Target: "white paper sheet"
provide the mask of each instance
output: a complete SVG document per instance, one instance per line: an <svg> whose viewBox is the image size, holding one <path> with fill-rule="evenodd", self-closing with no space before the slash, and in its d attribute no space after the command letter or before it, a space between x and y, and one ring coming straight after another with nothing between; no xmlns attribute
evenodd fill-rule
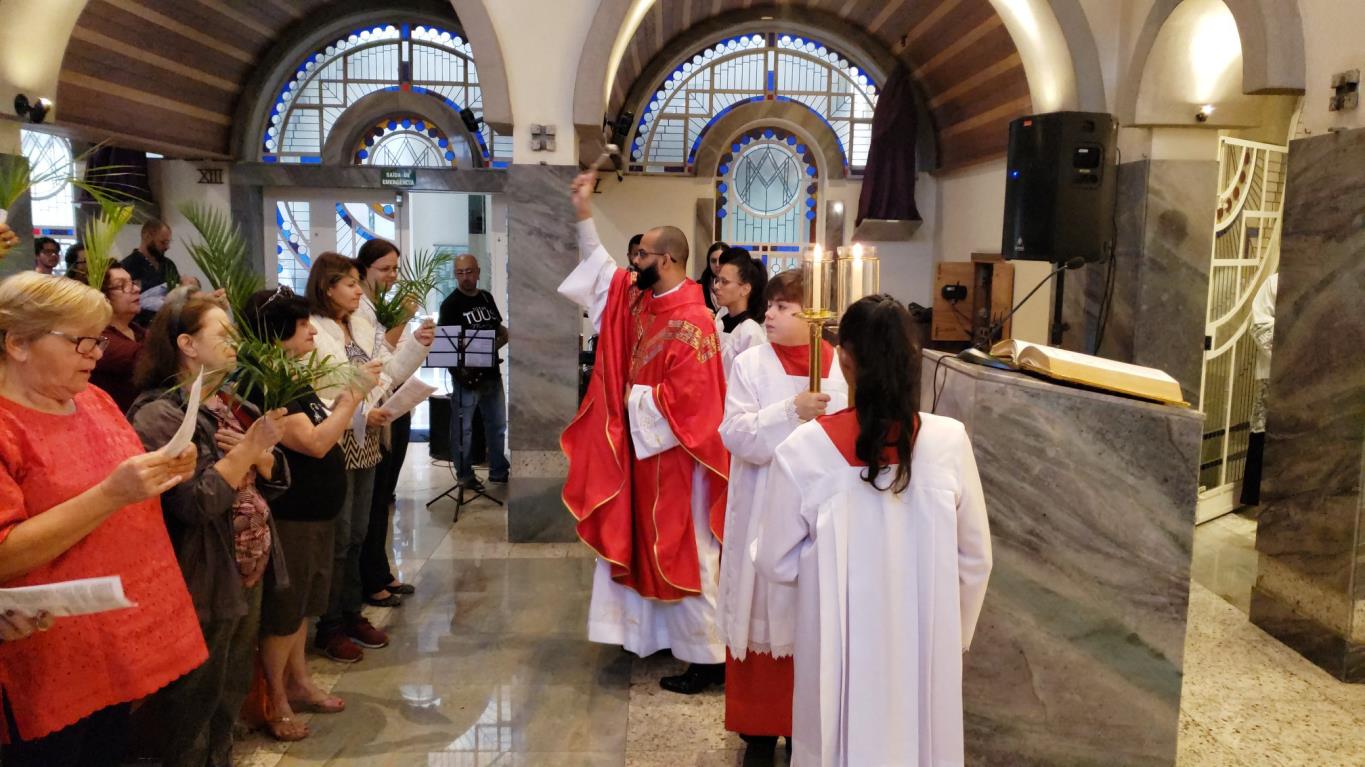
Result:
<svg viewBox="0 0 1365 767"><path fill-rule="evenodd" d="M363 445L366 437L366 425L368 405L363 403L355 409L351 428L353 437L357 444Z"/></svg>
<svg viewBox="0 0 1365 767"><path fill-rule="evenodd" d="M66 617L103 612L137 606L124 595L122 582L120 576L107 576L17 588L0 588L0 610L12 610L31 616L43 610L56 617Z"/></svg>
<svg viewBox="0 0 1365 767"><path fill-rule="evenodd" d="M0 207L0 225L7 224L7 210Z"/></svg>
<svg viewBox="0 0 1365 767"><path fill-rule="evenodd" d="M382 409L391 415L394 420L410 412L418 405L429 397L436 391L436 387L430 385L420 380L415 376L408 379L383 405Z"/></svg>
<svg viewBox="0 0 1365 767"><path fill-rule="evenodd" d="M190 443L192 439L202 398L203 376L202 369L191 387L184 419L171 440L160 450L166 455L172 457L180 455Z"/></svg>

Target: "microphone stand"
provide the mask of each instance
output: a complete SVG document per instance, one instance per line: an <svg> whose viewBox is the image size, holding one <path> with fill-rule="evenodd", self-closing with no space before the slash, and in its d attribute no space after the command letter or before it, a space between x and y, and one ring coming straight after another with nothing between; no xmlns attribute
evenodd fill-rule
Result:
<svg viewBox="0 0 1365 767"><path fill-rule="evenodd" d="M1055 279L1057 283L1057 289L1054 295L1053 318L1049 334L1049 345L1058 346L1062 341L1062 333L1066 327L1061 318L1063 296L1064 272L1081 268L1085 263L1084 258L1076 257L1056 267L1005 315L990 326L987 333L987 345L994 344L996 335L1007 321L1045 285ZM1011 362L989 354L989 348L981 349L970 347L957 354L957 358L965 362L1001 369L1018 370L1017 366Z"/></svg>

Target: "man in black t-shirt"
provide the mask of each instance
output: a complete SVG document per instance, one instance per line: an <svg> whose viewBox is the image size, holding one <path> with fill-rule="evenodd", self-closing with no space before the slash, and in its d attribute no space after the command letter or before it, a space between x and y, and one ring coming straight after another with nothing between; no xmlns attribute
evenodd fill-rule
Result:
<svg viewBox="0 0 1365 767"><path fill-rule="evenodd" d="M452 443L458 438L460 447L456 476L464 487L483 489L470 462L472 421L476 408L481 415L486 439L489 464L489 480L499 484L508 482L510 467L505 452L506 428L506 405L499 368L450 368L453 382L450 432ZM476 330L495 329L498 350L508 343L508 335L501 314L491 294L477 287L481 269L475 256L465 253L456 259L454 267L457 287L440 306L439 326L453 325Z"/></svg>
<svg viewBox="0 0 1365 767"><path fill-rule="evenodd" d="M158 219L149 219L142 227L139 248L122 260L121 265L141 287L141 311L136 319L137 323L145 327L149 326L156 313L164 302L167 292L181 284L181 276L175 263L171 261L166 252L170 247L172 235L171 228Z"/></svg>

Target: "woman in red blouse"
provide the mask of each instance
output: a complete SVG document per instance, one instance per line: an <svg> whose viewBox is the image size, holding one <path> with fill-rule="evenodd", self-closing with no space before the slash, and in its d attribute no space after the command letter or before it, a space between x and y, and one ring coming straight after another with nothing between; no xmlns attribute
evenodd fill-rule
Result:
<svg viewBox="0 0 1365 767"><path fill-rule="evenodd" d="M102 389L112 397L121 411L126 412L141 391L132 383L136 364L141 354L146 333L144 328L133 323L140 310L140 287L123 268L113 265L106 274L102 289L113 311L110 321L102 333L108 343L91 376L91 383Z"/></svg>
<svg viewBox="0 0 1365 767"><path fill-rule="evenodd" d="M204 662L207 654L197 620L163 523L158 496L193 474L197 454L192 446L174 458L147 452L111 398L87 383L105 345L101 336L110 316L109 304L99 292L72 280L27 272L0 282L0 587L18 587L111 575L120 576L132 609L57 619L49 629L12 642L0 642L0 694L4 698L3 761L6 767L117 764L126 738L129 703L147 696Z"/></svg>

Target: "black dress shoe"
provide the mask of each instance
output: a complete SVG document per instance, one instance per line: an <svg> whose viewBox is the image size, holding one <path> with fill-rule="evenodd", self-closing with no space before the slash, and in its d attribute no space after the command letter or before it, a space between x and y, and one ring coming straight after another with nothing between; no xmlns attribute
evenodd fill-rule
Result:
<svg viewBox="0 0 1365 767"><path fill-rule="evenodd" d="M723 686L725 677L725 667L723 663L717 664L694 664L690 664L685 672L679 675L661 678L660 685L665 690L681 694L690 695L701 693L713 686Z"/></svg>
<svg viewBox="0 0 1365 767"><path fill-rule="evenodd" d="M364 602L370 605L378 607L400 607L403 603L403 599L396 594L390 593L388 597L380 598L370 595L364 596Z"/></svg>
<svg viewBox="0 0 1365 767"><path fill-rule="evenodd" d="M750 736L741 734L740 737L747 743L742 762L742 767L772 767L775 763L775 753L778 736Z"/></svg>
<svg viewBox="0 0 1365 767"><path fill-rule="evenodd" d="M390 584L386 589L388 591L392 594L403 596L408 596L415 593L415 588L413 585L406 583Z"/></svg>

